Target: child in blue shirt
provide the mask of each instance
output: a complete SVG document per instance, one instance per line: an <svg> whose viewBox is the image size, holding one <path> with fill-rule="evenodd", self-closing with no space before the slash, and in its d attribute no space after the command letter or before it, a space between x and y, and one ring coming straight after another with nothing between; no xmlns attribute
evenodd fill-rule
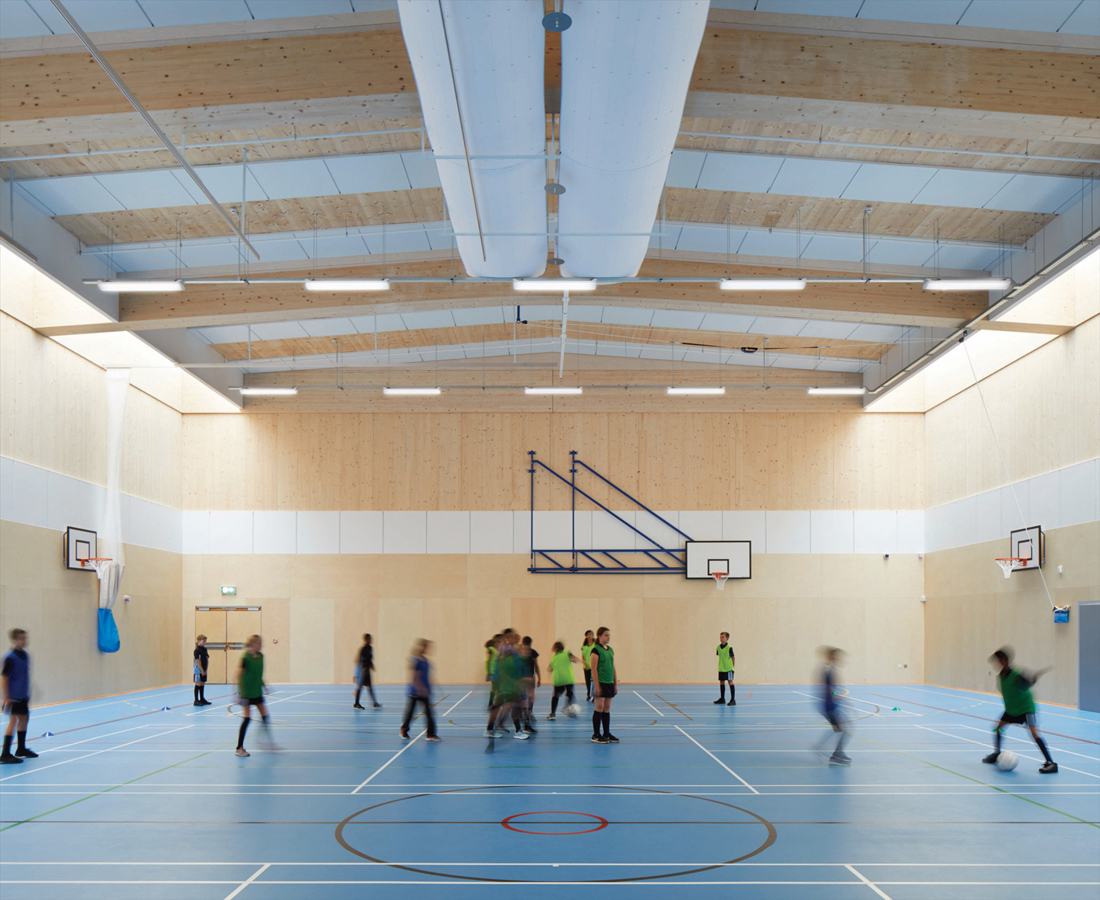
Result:
<svg viewBox="0 0 1100 900"><path fill-rule="evenodd" d="M25 649L27 642L27 633L24 629L14 628L9 635L13 647L4 659L1 677L3 710L9 713L9 720L5 730L0 764L20 764L26 759L37 758L38 754L26 747L26 735L29 718L29 704L31 687L29 657ZM18 732L18 743L15 753L10 752L14 731Z"/></svg>

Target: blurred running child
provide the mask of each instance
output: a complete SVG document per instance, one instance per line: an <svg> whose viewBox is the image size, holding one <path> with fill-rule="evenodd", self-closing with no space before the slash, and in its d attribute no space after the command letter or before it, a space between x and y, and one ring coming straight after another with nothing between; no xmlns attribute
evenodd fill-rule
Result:
<svg viewBox="0 0 1100 900"><path fill-rule="evenodd" d="M521 680L521 713L524 730L529 734L537 734L533 721L532 713L536 687L541 685L541 674L537 662L539 655L532 645L532 640L531 636L525 636L519 648L519 656Z"/></svg>
<svg viewBox="0 0 1100 900"><path fill-rule="evenodd" d="M593 673L594 703L592 743L618 743L619 739L610 732L610 710L612 700L616 694L618 681L614 660L614 652L610 645L610 630L606 627L600 627L596 634L596 643L591 647L590 664Z"/></svg>
<svg viewBox="0 0 1100 900"><path fill-rule="evenodd" d="M590 657L595 640L594 633L590 630L585 632L581 648L581 657L586 686L586 701L592 701L592 674L590 666Z"/></svg>
<svg viewBox="0 0 1100 900"><path fill-rule="evenodd" d="M553 644L552 649L553 653L548 668L552 676L553 690L550 715L546 719L554 722L559 699L563 692L566 694L566 713L573 716L576 711L568 712L575 702L574 693L575 678L572 664L578 661L576 657L566 650L562 642L558 641Z"/></svg>
<svg viewBox="0 0 1100 900"><path fill-rule="evenodd" d="M200 706L211 705L209 701L205 700L204 690L208 675L209 653L205 646L208 637L203 634L199 634L196 639L196 646L193 654L194 706Z"/></svg>
<svg viewBox="0 0 1100 900"><path fill-rule="evenodd" d="M25 648L28 641L27 632L20 628L14 628L9 633L12 649L4 659L1 677L3 711L9 713L9 720L4 734L3 749L0 759L1 764L20 764L26 759L38 758L38 754L26 747L26 735L29 718L29 705L31 684L29 656ZM18 735L17 748L14 754L10 751L14 732Z"/></svg>
<svg viewBox="0 0 1100 900"><path fill-rule="evenodd" d="M489 684L489 697L486 709L491 709L494 705L494 698L498 676L498 664L499 656L498 645L502 636L498 633L485 643L486 655L485 662L486 680Z"/></svg>
<svg viewBox="0 0 1100 900"><path fill-rule="evenodd" d="M1027 727L1046 762L1037 770L1042 774L1053 774L1058 772L1058 765L1053 760L1037 727L1034 701L1030 689L1050 668L1041 669L1030 675L1021 670L1011 668L1012 650L1008 646L996 651L989 659L1001 668L998 674L998 686L1003 698L1005 708L994 730L994 751L983 759L984 763L996 764L1001 751L1001 734L1007 724L1018 724Z"/></svg>
<svg viewBox="0 0 1100 900"><path fill-rule="evenodd" d="M254 634L249 637L246 643L246 648L239 662L236 678L243 719L240 725L236 755L240 757L247 757L251 755L244 749L245 736L250 724L251 710L253 706L259 710L265 732L270 733L269 717L264 699L266 685L263 680L264 658L261 650L262 640L260 636ZM275 749L273 744L270 749Z"/></svg>
<svg viewBox="0 0 1100 900"><path fill-rule="evenodd" d="M520 721L520 680L519 661L516 649L518 635L508 627L501 635L501 639L498 643L498 677L497 686L485 733L485 737L505 736L508 732L503 723L510 714L515 730L512 737L523 740L528 739L529 735L523 728Z"/></svg>
<svg viewBox="0 0 1100 900"><path fill-rule="evenodd" d="M409 736L409 726L412 720L416 704L421 702L426 723L426 741L436 742L440 740L436 733L434 720L431 707L431 690L430 667L427 657L432 643L426 639L418 639L413 648L413 652L409 659L409 669L408 698L404 716L400 730L400 737L407 740Z"/></svg>
<svg viewBox="0 0 1100 900"><path fill-rule="evenodd" d="M834 751L828 760L831 766L850 766L851 759L842 751L848 735L835 698L836 678L836 670L841 664L842 651L833 647L825 647L820 649L824 659L821 678L822 700L822 711L833 732L840 735ZM814 748L819 752L824 748L831 735L827 734Z"/></svg>
<svg viewBox="0 0 1100 900"><path fill-rule="evenodd" d="M361 691L364 686L368 689L374 709L381 709L382 705L377 701L373 689L371 673L374 669L372 639L371 633L363 634L363 644L358 652L357 663L357 669L356 688L353 709L364 709L360 702Z"/></svg>
<svg viewBox="0 0 1100 900"><path fill-rule="evenodd" d="M730 698L728 705L736 705L734 679L734 673L735 655L729 642L729 632L720 632L720 642L716 649L716 654L718 658L718 680L720 691L720 698L713 703L719 705L725 703L725 687L728 682L730 690Z"/></svg>

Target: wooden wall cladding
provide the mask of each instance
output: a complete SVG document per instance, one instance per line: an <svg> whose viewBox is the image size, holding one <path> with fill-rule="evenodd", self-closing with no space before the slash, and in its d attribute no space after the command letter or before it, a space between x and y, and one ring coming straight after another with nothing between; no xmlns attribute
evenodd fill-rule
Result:
<svg viewBox="0 0 1100 900"><path fill-rule="evenodd" d="M1096 317L982 381L982 389L1012 481L1019 481L1100 456L1100 317ZM977 389L972 387L930 410L925 416L926 506L934 507L1007 484L1000 456Z"/></svg>
<svg viewBox="0 0 1100 900"><path fill-rule="evenodd" d="M186 510L521 510L529 507L528 449L559 470L568 469L570 449L640 500L660 509L923 509L924 438L922 415L693 413L689 414L539 414L523 413L186 415L183 426L183 503ZM568 492L540 481L541 508L569 509ZM610 489L594 487L592 496L609 503Z"/></svg>
<svg viewBox="0 0 1100 900"><path fill-rule="evenodd" d="M0 454L68 476L99 484L106 484L106 396L103 370L53 341L43 337L5 313L0 317ZM121 491L178 509L180 505L181 414L137 389L131 387L127 403L121 470Z"/></svg>

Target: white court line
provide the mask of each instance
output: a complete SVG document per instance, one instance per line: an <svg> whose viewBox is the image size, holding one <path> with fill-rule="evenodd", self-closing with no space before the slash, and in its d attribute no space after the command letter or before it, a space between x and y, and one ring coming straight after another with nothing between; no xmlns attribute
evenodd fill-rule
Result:
<svg viewBox="0 0 1100 900"><path fill-rule="evenodd" d="M148 727L148 723L131 727L115 732L91 736L79 741L75 741L55 747L44 748L39 755L44 755L45 753L62 751L81 744L120 734L142 729ZM1 781L8 780L4 777Z"/></svg>
<svg viewBox="0 0 1100 900"><path fill-rule="evenodd" d="M1071 751L1062 746L1058 746L1058 752L1078 756L1096 762L1100 761L1097 757ZM966 725L951 725L946 727L960 727L965 728L983 733L991 733L977 727ZM1033 742L1015 736L1006 732L1004 735L1008 739L1025 743L1032 744Z"/></svg>
<svg viewBox="0 0 1100 900"><path fill-rule="evenodd" d="M925 730L984 747L989 747L988 743L978 741L936 730L926 726L918 726ZM1100 779L1100 775L1096 775L1069 767L1063 765L1059 765L1059 769L1063 769L1091 777ZM1038 762L1045 762L1045 760L1026 754L1020 753L1019 756L1028 760Z"/></svg>
<svg viewBox="0 0 1100 900"><path fill-rule="evenodd" d="M293 880L289 881L269 880L261 883L265 885L296 885L329 886L372 885L454 887L473 885L514 889L514 882L469 880L458 882L435 879L429 880L350 880ZM1098 886L1100 882L1045 881L1039 882L1007 881L988 882L967 881L891 881L882 884L905 886L923 886L927 885L946 886ZM826 885L859 885L859 881L828 881L730 880L726 881L708 880L683 881L672 882L678 887L757 885L809 886ZM619 887L634 888L652 886L668 886L670 882L650 882L629 881L617 883L602 881L551 881L524 881L523 886L570 886ZM2 884L110 884L114 885L135 884L214 884L227 882L176 881L142 881L100 880L94 881L4 880ZM865 882L882 897L889 900L888 896L872 884ZM493 863L481 863L479 865L491 868Z"/></svg>
<svg viewBox="0 0 1100 900"><path fill-rule="evenodd" d="M37 773L47 769L77 761L124 747L181 730L194 727L190 725L186 725L167 731L152 735L126 743L102 749L86 755L73 758L49 765L40 767L35 767L24 772L19 772L1 779L0 781L6 781L24 774Z"/></svg>
<svg viewBox="0 0 1100 900"><path fill-rule="evenodd" d="M349 793L356 794L394 761L426 733L426 728L418 734L365 780L360 785ZM446 716L457 706L473 693L471 689L441 716Z"/></svg>
<svg viewBox="0 0 1100 900"><path fill-rule="evenodd" d="M106 707L111 705L124 704L132 705L138 700L150 700L156 697L183 691L186 687L182 685L172 688L167 688L142 696L127 694L111 700L91 706L80 706L79 704L90 701L67 701L59 705L67 708L56 709L52 712L38 712L42 707L36 708L32 707L34 718L39 719L60 715L78 713ZM53 708L47 705L46 709Z"/></svg>
<svg viewBox="0 0 1100 900"><path fill-rule="evenodd" d="M746 781L690 735L685 731L679 725L675 725L676 728L704 752L727 771L740 781L745 786L755 794L761 793Z"/></svg>
<svg viewBox="0 0 1100 900"><path fill-rule="evenodd" d="M634 693L648 706L656 712L662 717L664 717L663 713L655 707L639 693L635 689Z"/></svg>
<svg viewBox="0 0 1100 900"><path fill-rule="evenodd" d="M231 893L226 896L225 900L232 900L240 894L248 885L252 883L270 867L270 864L264 864L247 879L234 889Z"/></svg>
<svg viewBox="0 0 1100 900"><path fill-rule="evenodd" d="M458 867L494 865L486 862L396 861L283 861L266 863L229 861L100 861L0 861L0 865L19 866L204 866L329 867L358 867L423 866ZM509 867L580 867L597 865L601 867L644 867L703 866L748 868L804 867L825 868L846 867L850 864L826 862L751 862L721 863L676 861L664 863L644 862L601 862L541 862L509 861ZM906 862L892 863L874 862L862 863L852 864L864 868L876 867L896 868L1100 868L1100 863L999 863L958 863Z"/></svg>
<svg viewBox="0 0 1100 900"><path fill-rule="evenodd" d="M845 868L848 870L874 891L883 900L892 900L889 896L864 876L851 865L845 863Z"/></svg>
<svg viewBox="0 0 1100 900"><path fill-rule="evenodd" d="M770 791L764 792L753 789L757 795L776 797L801 796L846 796L850 797L873 796L908 797L987 795L985 790L967 790L961 787L957 790L939 791ZM207 791L149 791L120 789L111 793L116 795L153 796L203 795L208 796L343 796L342 792L330 791L285 791L277 790ZM739 797L745 796L736 792L669 791L651 795L626 792L545 791L511 791L505 796L609 796L642 798L672 796L694 797L698 796ZM1010 794L1024 796L1080 796L1097 797L1098 791L1061 791L1013 789ZM95 791L28 791L6 792L10 796L97 794ZM369 796L406 796L424 794L425 790L415 791L371 791ZM502 797L499 791L467 791L455 797L484 796ZM981 783L983 787L992 788L997 786ZM453 795L438 794L443 798Z"/></svg>

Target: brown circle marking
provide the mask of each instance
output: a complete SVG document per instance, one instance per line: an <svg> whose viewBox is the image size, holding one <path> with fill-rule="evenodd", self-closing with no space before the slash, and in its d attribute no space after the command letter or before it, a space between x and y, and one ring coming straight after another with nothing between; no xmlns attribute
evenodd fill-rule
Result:
<svg viewBox="0 0 1100 900"><path fill-rule="evenodd" d="M405 871L438 877L477 882L508 883L527 883L528 879L510 879L442 873L426 869L392 863L369 855L352 847L343 837L344 828L360 815L395 803L442 794L459 793L477 790L488 790L521 787L525 785L480 785L480 786L406 796L384 801L351 814L338 824L335 831L335 838L344 849L361 858ZM604 786L594 785L593 787L686 797L727 807L750 816L760 822L767 830L767 837L757 848L736 858L719 863L675 872L629 878L595 879L584 879L582 883L619 883L657 880L704 872L738 863L757 855L776 842L777 832L773 824L752 811L712 798L659 790L608 785ZM578 883L570 880L561 880L561 884Z"/></svg>

